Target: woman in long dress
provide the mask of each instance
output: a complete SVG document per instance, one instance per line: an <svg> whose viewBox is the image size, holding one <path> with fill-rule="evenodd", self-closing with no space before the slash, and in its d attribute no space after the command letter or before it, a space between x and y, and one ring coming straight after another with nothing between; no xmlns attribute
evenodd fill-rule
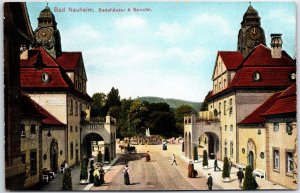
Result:
<svg viewBox="0 0 300 193"><path fill-rule="evenodd" d="M130 182L128 170L129 170L128 165L126 165L124 169L124 181L125 185L130 185Z"/></svg>
<svg viewBox="0 0 300 193"><path fill-rule="evenodd" d="M193 177L193 169L192 162L189 162L188 169L188 177L191 178Z"/></svg>

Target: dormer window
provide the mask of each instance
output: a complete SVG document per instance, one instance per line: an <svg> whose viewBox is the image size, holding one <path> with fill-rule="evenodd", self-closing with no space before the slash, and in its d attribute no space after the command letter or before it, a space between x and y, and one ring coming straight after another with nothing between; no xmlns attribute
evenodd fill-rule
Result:
<svg viewBox="0 0 300 193"><path fill-rule="evenodd" d="M296 74L297 73L294 72L290 73L289 77L290 75L290 80L293 81L297 80L296 79Z"/></svg>
<svg viewBox="0 0 300 193"><path fill-rule="evenodd" d="M50 81L50 77L48 73L43 73L42 76L42 82L44 83L48 83Z"/></svg>
<svg viewBox="0 0 300 193"><path fill-rule="evenodd" d="M254 71L253 77L254 81L261 81L261 75L257 70L255 73Z"/></svg>

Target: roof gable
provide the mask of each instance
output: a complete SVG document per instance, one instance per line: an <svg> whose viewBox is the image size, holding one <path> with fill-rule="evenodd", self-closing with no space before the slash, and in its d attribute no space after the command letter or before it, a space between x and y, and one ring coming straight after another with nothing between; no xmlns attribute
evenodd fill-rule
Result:
<svg viewBox="0 0 300 193"><path fill-rule="evenodd" d="M20 66L23 67L35 67L35 64L38 62L42 62L43 66L46 67L58 67L59 65L51 55L46 51L43 48L39 47L40 48L35 48L31 50L28 51L28 59L24 60L20 60Z"/></svg>
<svg viewBox="0 0 300 193"><path fill-rule="evenodd" d="M62 52L62 54L58 57L56 59L57 61L62 67L65 71L75 71L79 62L82 60L82 53L80 52Z"/></svg>
<svg viewBox="0 0 300 193"><path fill-rule="evenodd" d="M286 66L290 65L293 66L294 64L294 62L292 58L284 51L282 51L282 58L278 59L276 59L272 58L271 51L271 49L267 47L262 44L259 44L256 48L252 50L242 63L240 67L253 66Z"/></svg>
<svg viewBox="0 0 300 193"><path fill-rule="evenodd" d="M265 119L262 115L264 113L272 106L277 99L277 98L281 93L282 92L278 92L274 94L261 105L249 115L244 119L238 124L253 124L262 123L266 120Z"/></svg>
<svg viewBox="0 0 300 193"><path fill-rule="evenodd" d="M242 55L239 51L219 51L218 53L222 59L228 71L229 70L236 70L239 66L243 60L244 59Z"/></svg>

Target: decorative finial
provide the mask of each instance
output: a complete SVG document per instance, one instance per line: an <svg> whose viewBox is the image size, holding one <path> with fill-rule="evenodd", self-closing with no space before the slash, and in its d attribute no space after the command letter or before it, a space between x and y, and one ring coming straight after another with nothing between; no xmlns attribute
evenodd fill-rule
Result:
<svg viewBox="0 0 300 193"><path fill-rule="evenodd" d="M251 1L249 1L250 7L251 5Z"/></svg>

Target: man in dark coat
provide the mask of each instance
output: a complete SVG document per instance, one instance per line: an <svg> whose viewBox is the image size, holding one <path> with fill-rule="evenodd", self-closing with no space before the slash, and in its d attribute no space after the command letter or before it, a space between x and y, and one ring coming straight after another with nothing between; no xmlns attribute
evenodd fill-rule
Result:
<svg viewBox="0 0 300 193"><path fill-rule="evenodd" d="M222 170L218 167L218 163L217 159L215 159L214 164L214 170L215 172L217 167L220 172Z"/></svg>
<svg viewBox="0 0 300 193"><path fill-rule="evenodd" d="M242 188L242 183L244 176L244 174L242 168L239 168L239 172L238 170L237 175L239 182L239 187Z"/></svg>
<svg viewBox="0 0 300 193"><path fill-rule="evenodd" d="M207 183L208 189L208 190L212 190L213 182L213 181L212 177L210 173L208 173L208 177L209 175L206 185Z"/></svg>

